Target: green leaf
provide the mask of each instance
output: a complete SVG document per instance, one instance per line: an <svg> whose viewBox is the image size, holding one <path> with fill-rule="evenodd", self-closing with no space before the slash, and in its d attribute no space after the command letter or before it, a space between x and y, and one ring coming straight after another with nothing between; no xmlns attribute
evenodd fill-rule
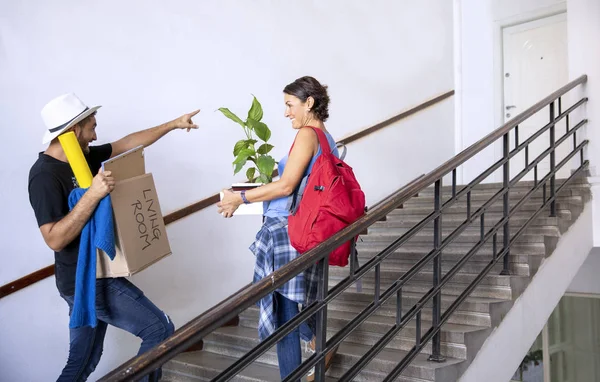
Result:
<svg viewBox="0 0 600 382"><path fill-rule="evenodd" d="M257 153L262 154L266 154L270 152L273 148L275 146L266 143L264 144L263 144L258 148Z"/></svg>
<svg viewBox="0 0 600 382"><path fill-rule="evenodd" d="M260 156L257 160L257 164L260 174L269 177L272 175L274 169L275 163L275 161L271 156L267 155L263 155L265 156Z"/></svg>
<svg viewBox="0 0 600 382"><path fill-rule="evenodd" d="M227 108L219 108L218 110L222 112L224 116L239 124L243 127L245 127L245 123L236 115L233 113Z"/></svg>
<svg viewBox="0 0 600 382"><path fill-rule="evenodd" d="M257 180L258 180L258 182L266 184L270 183L270 179L265 174L261 174Z"/></svg>
<svg viewBox="0 0 600 382"><path fill-rule="evenodd" d="M248 112L248 119L252 119L255 121L259 121L261 120L263 116L263 112L262 107L260 103L255 96L254 96L252 104L250 109Z"/></svg>
<svg viewBox="0 0 600 382"><path fill-rule="evenodd" d="M271 136L271 132L267 126L267 125L261 122L248 118L247 122L250 126L255 132L258 137L259 138L264 141L267 142Z"/></svg>
<svg viewBox="0 0 600 382"><path fill-rule="evenodd" d="M234 156L236 156L240 153L242 149L247 149L245 148L252 150L254 153L254 149L253 145L258 142L256 141L258 140L251 139L248 139L244 140L237 141L234 147L234 153L233 151Z"/></svg>
<svg viewBox="0 0 600 382"><path fill-rule="evenodd" d="M237 157L241 150L247 148L248 146L247 140L241 140L237 142L236 143L234 147L233 155Z"/></svg>
<svg viewBox="0 0 600 382"><path fill-rule="evenodd" d="M245 166L246 162L244 161L240 163L235 164L234 175L241 171L241 169Z"/></svg>
<svg viewBox="0 0 600 382"><path fill-rule="evenodd" d="M233 162L233 164L238 164L242 163L245 164L249 157L255 154L254 150L249 149L245 148L240 151Z"/></svg>
<svg viewBox="0 0 600 382"><path fill-rule="evenodd" d="M256 168L254 167L252 167L248 169L246 173L246 176L249 181L253 181L255 176Z"/></svg>

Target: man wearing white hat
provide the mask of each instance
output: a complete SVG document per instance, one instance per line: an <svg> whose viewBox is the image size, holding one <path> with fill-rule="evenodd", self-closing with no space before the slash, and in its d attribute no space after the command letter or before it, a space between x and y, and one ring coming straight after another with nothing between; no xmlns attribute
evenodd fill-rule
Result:
<svg viewBox="0 0 600 382"><path fill-rule="evenodd" d="M114 143L95 146L88 145L96 139L96 112L101 106L88 107L74 94L70 93L55 98L45 105L41 113L47 129L42 142L49 145L45 152L40 153L29 174L29 198L44 240L55 253L55 267L56 285L61 296L67 303L71 312L73 308L76 271L81 231L102 199L112 191L115 183L109 172L99 171L103 161L140 145L148 146L169 132L176 129L198 129L191 119L199 110L158 126L131 134ZM158 308L135 286L125 278L96 279L96 311L98 322L95 327L86 326L70 329L70 345L68 361L58 381L85 381L94 370L101 357L104 338L108 324L121 328L141 338L142 342L138 355L145 352L164 340L174 332L174 326L167 315ZM65 154L56 137L68 131L74 132L81 146L91 171L95 175L91 186L70 212L68 205L68 198L71 191L78 186Z"/></svg>

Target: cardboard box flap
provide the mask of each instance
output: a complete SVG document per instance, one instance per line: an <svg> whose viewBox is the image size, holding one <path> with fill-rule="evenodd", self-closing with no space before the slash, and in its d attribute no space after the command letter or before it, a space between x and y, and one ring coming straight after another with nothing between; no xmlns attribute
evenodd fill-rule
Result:
<svg viewBox="0 0 600 382"><path fill-rule="evenodd" d="M102 169L105 171L111 171L116 182L118 182L145 174L145 166L143 146L139 146L119 155L102 162Z"/></svg>

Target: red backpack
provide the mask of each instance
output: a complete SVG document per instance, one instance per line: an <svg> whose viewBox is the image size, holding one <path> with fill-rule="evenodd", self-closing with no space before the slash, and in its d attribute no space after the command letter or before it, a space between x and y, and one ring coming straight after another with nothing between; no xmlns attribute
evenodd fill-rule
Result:
<svg viewBox="0 0 600 382"><path fill-rule="evenodd" d="M318 137L322 152L315 162L306 182L305 188L295 213L290 214L288 230L292 246L301 253L305 253L355 221L365 213L365 196L351 168L342 160L333 155L326 135L321 129L310 127L315 131ZM353 242L348 241L331 252L328 265L343 266L347 265Z"/></svg>

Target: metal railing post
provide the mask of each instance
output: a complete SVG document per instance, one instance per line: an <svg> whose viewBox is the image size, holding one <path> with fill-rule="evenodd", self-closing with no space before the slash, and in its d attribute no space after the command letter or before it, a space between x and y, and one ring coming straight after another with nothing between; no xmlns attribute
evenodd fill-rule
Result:
<svg viewBox="0 0 600 382"><path fill-rule="evenodd" d="M327 308L325 307L317 312L316 317L316 354L320 354L325 347L327 338L326 339L327 331ZM328 290L328 255L318 263L319 271L319 277L317 299L320 302L324 301L327 296ZM325 381L325 356L315 365L315 381Z"/></svg>
<svg viewBox="0 0 600 382"><path fill-rule="evenodd" d="M159 382L158 375L157 371L152 371L149 375L149 382Z"/></svg>
<svg viewBox="0 0 600 382"><path fill-rule="evenodd" d="M509 203L510 201L509 196L510 180L509 139L509 133L507 132L503 137L503 157L505 161L503 167L503 191L505 191L503 198L503 218L506 219L503 229L503 243L504 249L507 249L503 259L503 270L501 271L501 275L510 275L509 263L510 249L509 250L510 236L509 215L510 207Z"/></svg>
<svg viewBox="0 0 600 382"><path fill-rule="evenodd" d="M551 173L550 184L550 196L552 199L555 195L556 186L555 185L556 176L555 171L556 152L555 137L555 126L556 125L552 124L550 128L550 146L551 150L550 155L550 169ZM550 123L554 122L555 118L555 114L554 101L549 106L549 114ZM554 198L550 205L550 217L556 217L556 202Z"/></svg>
<svg viewBox="0 0 600 382"><path fill-rule="evenodd" d="M442 240L442 218L440 211L441 211L442 193L442 179L440 179L435 182L434 195L434 207L436 213L440 213L434 220L434 250L436 250L440 247ZM432 353L429 358L430 361L439 362L443 362L447 359L441 355L441 330L434 335L432 342ZM441 259L442 255L441 250L433 259L433 286L434 288L438 286L442 277L442 271L441 273L442 264ZM441 288L433 299L433 327L436 328L440 325L441 313Z"/></svg>

